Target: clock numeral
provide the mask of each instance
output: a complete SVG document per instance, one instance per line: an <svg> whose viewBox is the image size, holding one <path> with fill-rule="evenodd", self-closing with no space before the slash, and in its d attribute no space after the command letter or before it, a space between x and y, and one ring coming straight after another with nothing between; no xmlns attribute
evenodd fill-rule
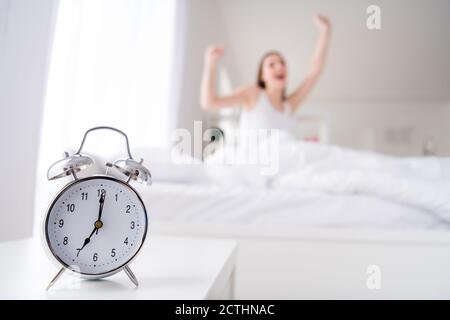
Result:
<svg viewBox="0 0 450 320"><path fill-rule="evenodd" d="M73 213L75 210L75 204L67 204L67 212L69 212Z"/></svg>
<svg viewBox="0 0 450 320"><path fill-rule="evenodd" d="M98 254L96 253L94 253L93 258L94 263L95 262L98 261Z"/></svg>
<svg viewBox="0 0 450 320"><path fill-rule="evenodd" d="M63 240L63 244L66 245L68 244L68 238L66 235Z"/></svg>
<svg viewBox="0 0 450 320"><path fill-rule="evenodd" d="M64 224L64 220L62 219L60 219L59 222L59 228L62 228Z"/></svg>
<svg viewBox="0 0 450 320"><path fill-rule="evenodd" d="M131 221L130 229L135 229L135 222L133 221Z"/></svg>
<svg viewBox="0 0 450 320"><path fill-rule="evenodd" d="M111 257L115 257L116 256L116 252L114 248L111 250Z"/></svg>
<svg viewBox="0 0 450 320"><path fill-rule="evenodd" d="M87 200L88 198L88 192L82 192L81 194L82 200Z"/></svg>
<svg viewBox="0 0 450 320"><path fill-rule="evenodd" d="M124 244L128 245L128 237L126 237L125 241L124 239Z"/></svg>
<svg viewBox="0 0 450 320"><path fill-rule="evenodd" d="M117 203L118 199L118 194L116 192L115 196L115 200Z"/></svg>
<svg viewBox="0 0 450 320"><path fill-rule="evenodd" d="M106 191L105 189L99 189L97 190L98 194L98 198L99 197L103 194L107 192Z"/></svg>
<svg viewBox="0 0 450 320"><path fill-rule="evenodd" d="M132 206L128 205L126 207L126 212L124 213L130 213L131 207Z"/></svg>

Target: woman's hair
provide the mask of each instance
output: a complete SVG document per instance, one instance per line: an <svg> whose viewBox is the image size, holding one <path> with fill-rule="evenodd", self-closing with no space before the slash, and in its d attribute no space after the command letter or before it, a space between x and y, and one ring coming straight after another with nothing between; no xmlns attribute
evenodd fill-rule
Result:
<svg viewBox="0 0 450 320"><path fill-rule="evenodd" d="M256 83L258 87L264 90L265 88L266 90L266 85L262 78L263 68L264 62L268 56L274 55L278 56L284 63L285 60L283 56L280 52L276 51L269 51L264 54L260 60L259 66L258 69L257 79ZM284 91L283 93L283 99L287 98L286 97L286 95Z"/></svg>

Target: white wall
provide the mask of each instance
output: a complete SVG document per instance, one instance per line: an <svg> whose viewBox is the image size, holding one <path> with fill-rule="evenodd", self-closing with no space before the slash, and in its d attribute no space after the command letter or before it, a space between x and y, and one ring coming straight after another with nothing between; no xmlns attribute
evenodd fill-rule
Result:
<svg viewBox="0 0 450 320"><path fill-rule="evenodd" d="M49 49L57 4L57 0L0 0L0 108L1 112L0 123L0 147L2 151L0 161L0 166L2 170L2 182L0 186L0 202L2 206L0 213L0 241L15 239L30 236L32 231L34 190L40 130L41 110L42 110Z"/></svg>
<svg viewBox="0 0 450 320"><path fill-rule="evenodd" d="M181 71L180 69L178 75L182 77L178 107L179 111L178 118L178 126L193 131L194 120L202 120L203 116L200 106L200 96L199 94L204 52L208 44L213 43L220 43L225 41L224 37L225 33L220 18L216 3L208 0L189 0L185 5L184 34L184 52Z"/></svg>
<svg viewBox="0 0 450 320"><path fill-rule="evenodd" d="M323 99L354 99L381 98L385 100L414 99L450 99L450 28L450 2L445 0L422 1L418 0L377 1L363 0L328 1L288 0L281 1L271 0L215 0L226 31L226 42L233 59L229 65L231 78L237 84L255 81L257 64L261 55L268 50L277 49L286 55L288 66L291 72L289 78L291 87L297 84L305 74L311 58L317 34L312 18L314 13L321 12L330 17L333 27L332 41L326 71L312 97ZM377 4L381 9L381 31L369 31L366 26L366 8L371 4Z"/></svg>
<svg viewBox="0 0 450 320"><path fill-rule="evenodd" d="M450 155L450 124L449 107L439 102L430 101L426 103L419 101L373 101L369 100L365 101L352 101L348 102L332 101L327 102L311 101L299 112L303 114L318 112L327 116L329 126L330 143L352 148L370 150L398 156L419 156L424 154L424 149L427 141L433 144L432 148L437 155Z"/></svg>
<svg viewBox="0 0 450 320"><path fill-rule="evenodd" d="M226 52L220 67L225 68L234 87L255 82L257 65L260 57L266 50L279 49L286 57L289 69L289 87L293 87L300 82L307 71L317 35L311 16L316 12L322 12L331 18L333 25L333 34L330 52L325 71L317 86L299 111L318 111L330 115L331 142L349 147L370 149L396 155L417 155L421 153L424 140L430 137L436 139L438 153L449 155L450 120L448 111L450 96L450 2L443 0L420 1L354 0L337 1L277 0L223 0L203 1L190 1L190 22L186 36L189 45L186 49L187 65L184 70L184 91L182 95L180 126L192 127L192 119L201 119L198 98L204 46L209 42L225 44ZM382 30L370 32L366 27L366 7L371 4L378 4L381 8ZM393 136L405 136L405 131L407 136L402 143L389 140Z"/></svg>

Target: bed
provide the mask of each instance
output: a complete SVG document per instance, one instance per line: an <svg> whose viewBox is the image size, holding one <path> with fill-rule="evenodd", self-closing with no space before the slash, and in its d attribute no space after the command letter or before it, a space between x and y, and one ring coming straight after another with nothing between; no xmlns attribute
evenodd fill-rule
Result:
<svg viewBox="0 0 450 320"><path fill-rule="evenodd" d="M232 227L237 226L262 227L281 227L310 228L314 227L333 228L372 228L399 230L410 229L447 230L450 225L426 211L415 207L401 204L391 201L365 195L338 195L329 193L308 191L300 192L294 189L280 190L265 188L257 188L216 186L162 182L156 181L150 190L145 191L147 203L152 209L154 222L165 223L207 224Z"/></svg>
<svg viewBox="0 0 450 320"><path fill-rule="evenodd" d="M302 145L303 159L302 166L292 166L293 158L284 157L290 164L288 170L281 164L278 176L261 179L251 167L227 168L208 167L205 163L169 164L144 149L139 154L149 160L156 181L150 189L139 189L148 207L150 218L150 234L165 234L211 238L212 237L236 239L239 244L237 259L235 297L243 299L348 299L387 299L396 298L409 299L450 298L450 215L449 158L432 158L396 159L374 154L342 150L337 147Z"/></svg>
<svg viewBox="0 0 450 320"><path fill-rule="evenodd" d="M212 237L237 239L239 244L236 274L235 297L244 299L357 298L450 298L450 283L448 275L450 264L450 236L448 224L423 210L390 201L364 195L338 195L327 193L289 191L240 187L236 188L156 181L150 190L142 190L150 215L150 234L190 235L196 237ZM379 269L381 276L381 289L368 289L374 266Z"/></svg>

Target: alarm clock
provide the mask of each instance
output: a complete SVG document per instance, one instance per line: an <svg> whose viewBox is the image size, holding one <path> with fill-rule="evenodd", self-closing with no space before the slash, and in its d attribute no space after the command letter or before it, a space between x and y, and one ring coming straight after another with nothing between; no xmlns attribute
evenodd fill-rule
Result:
<svg viewBox="0 0 450 320"><path fill-rule="evenodd" d="M47 291L66 270L83 278L96 279L110 276L120 271L124 271L132 282L138 287L138 282L129 265L141 249L146 237L148 221L146 207L139 194L129 183L133 181L147 185L151 185L151 175L148 169L142 165L143 159L136 161L131 155L128 138L125 133L115 128L102 126L89 129L84 135L80 146L77 152L71 155L66 152L64 159L53 164L48 170L47 179L53 180L71 176L73 180L66 184L58 193L51 202L45 216L43 226L43 240L46 250L54 261L62 267L48 285ZM125 139L128 158L116 160L112 163L106 163L106 173L102 174L79 177L79 173L94 164L92 158L82 152L87 135L91 132L100 129L113 131L122 135ZM123 180L119 179L107 172L111 169L117 170L118 174L124 176Z"/></svg>

